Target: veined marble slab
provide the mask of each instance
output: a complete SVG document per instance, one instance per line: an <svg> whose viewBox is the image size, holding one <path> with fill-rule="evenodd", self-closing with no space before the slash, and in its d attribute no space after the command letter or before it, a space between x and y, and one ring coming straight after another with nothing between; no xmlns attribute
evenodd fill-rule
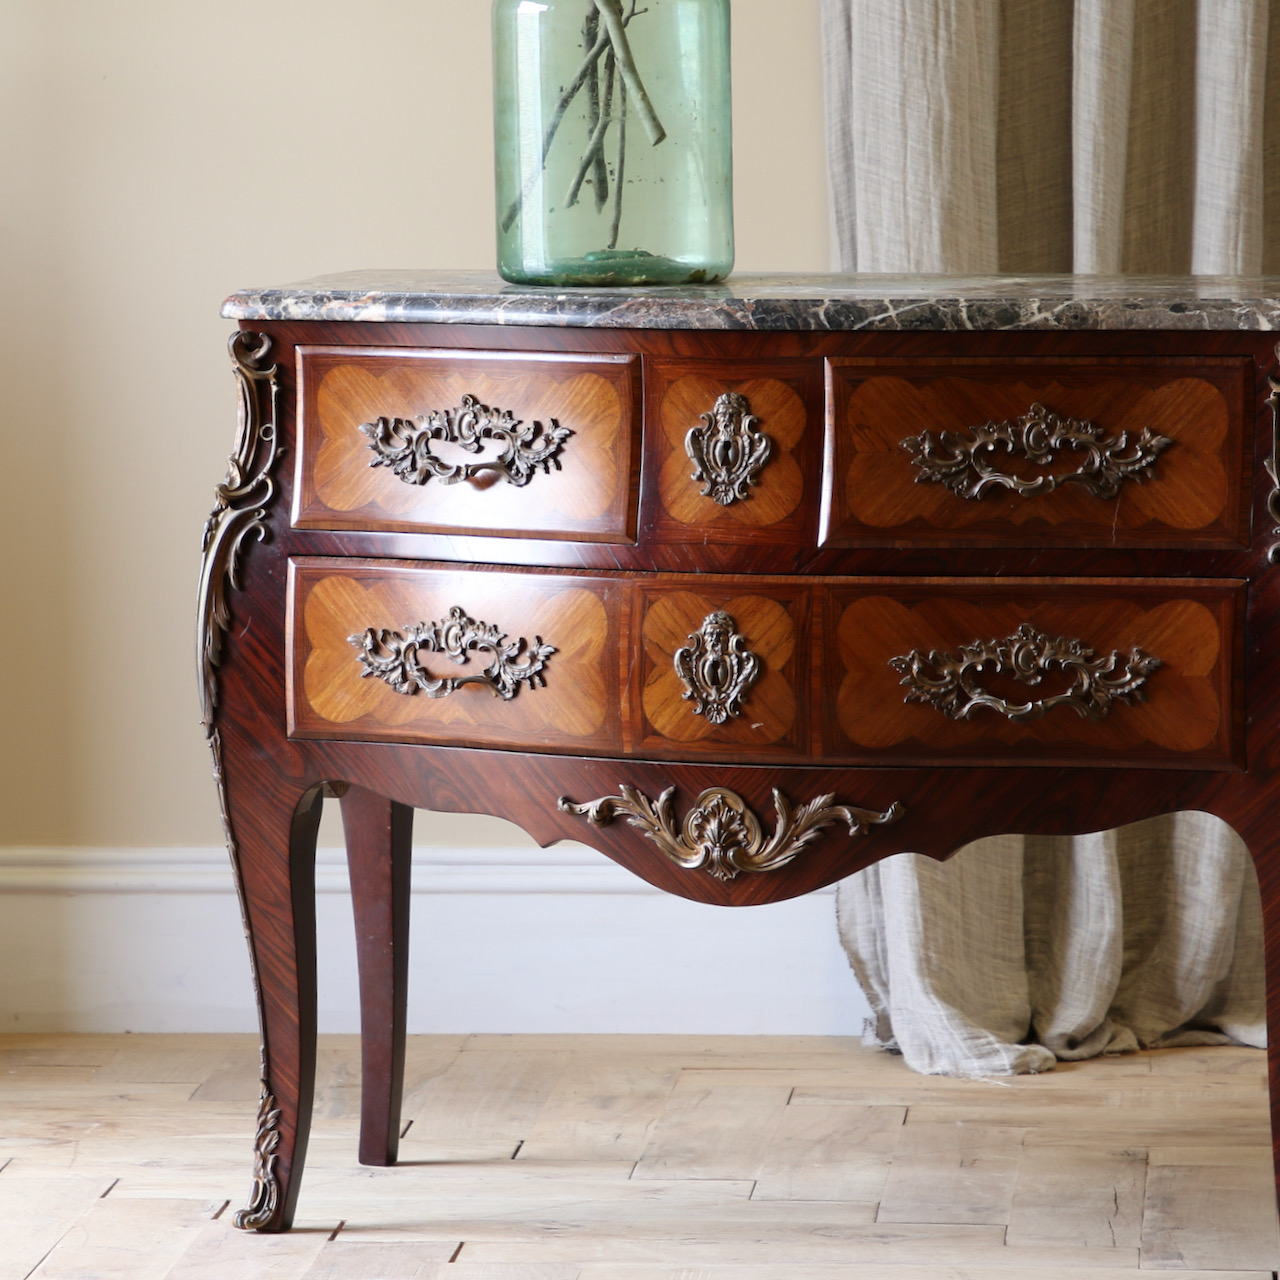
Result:
<svg viewBox="0 0 1280 1280"><path fill-rule="evenodd" d="M1065 330L1122 329L1280 330L1280 278L1039 276L949 277L868 275L741 275L718 285L620 289L544 288L511 285L489 272L365 270L329 275L281 287L240 290L225 301L222 314L229 319L498 324L627 328L782 330Z"/></svg>

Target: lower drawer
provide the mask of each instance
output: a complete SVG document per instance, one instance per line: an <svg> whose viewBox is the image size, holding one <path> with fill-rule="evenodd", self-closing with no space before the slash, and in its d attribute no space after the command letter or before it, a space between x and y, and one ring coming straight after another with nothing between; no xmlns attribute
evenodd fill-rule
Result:
<svg viewBox="0 0 1280 1280"><path fill-rule="evenodd" d="M1003 579L874 584L866 581L822 585L829 658L826 692L832 703L827 748L835 757L887 763L1034 764L1243 767L1242 725L1237 711L1246 584L1238 580L1057 580Z"/></svg>
<svg viewBox="0 0 1280 1280"><path fill-rule="evenodd" d="M1128 765L1142 767L1238 767L1244 764L1237 699L1245 584L1235 580L859 579L493 570L411 562L307 558L290 564L288 715L292 736L432 743L655 759L760 763Z"/></svg>
<svg viewBox="0 0 1280 1280"><path fill-rule="evenodd" d="M618 658L624 579L527 571L516 573L381 561L301 559L290 562L287 706L291 736L501 747L614 755L621 743L624 708L619 692Z"/></svg>

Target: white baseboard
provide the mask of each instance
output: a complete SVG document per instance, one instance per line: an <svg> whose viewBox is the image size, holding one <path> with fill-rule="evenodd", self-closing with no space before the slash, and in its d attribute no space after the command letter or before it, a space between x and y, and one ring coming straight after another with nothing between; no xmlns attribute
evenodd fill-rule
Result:
<svg viewBox="0 0 1280 1280"><path fill-rule="evenodd" d="M725 910L661 894L592 850L563 844L549 850L521 848L415 849L411 951L410 1030L414 1032L596 1032L738 1034L857 1034L868 1011L836 939L831 890L772 906ZM227 854L220 848L0 848L0 1031L230 1031L256 1028L245 945ZM353 930L344 855L325 847L316 858L321 1031L358 1030Z"/></svg>
<svg viewBox="0 0 1280 1280"><path fill-rule="evenodd" d="M0 894L21 893L197 894L234 892L228 853L221 847L132 848L0 848ZM548 850L513 847L484 847L461 851L414 847L414 894L656 894L660 892L590 849L564 845ZM319 848L316 861L317 894L349 894L345 854L340 848Z"/></svg>

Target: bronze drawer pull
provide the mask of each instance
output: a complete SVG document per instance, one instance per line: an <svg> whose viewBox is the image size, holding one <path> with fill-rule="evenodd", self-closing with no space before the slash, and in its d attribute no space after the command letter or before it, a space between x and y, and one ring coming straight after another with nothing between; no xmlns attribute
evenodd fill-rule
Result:
<svg viewBox="0 0 1280 1280"><path fill-rule="evenodd" d="M772 791L777 820L773 834L766 841L758 818L739 794L721 787L701 791L679 830L672 809L673 786L663 791L655 803L636 788L622 784L618 796L607 796L579 805L562 796L557 803L560 811L586 817L591 826L606 826L619 813L628 815L628 823L644 832L674 864L689 870L705 867L715 879L731 880L741 872L760 873L786 865L824 829L838 820L847 823L850 835L866 834L868 826L891 823L901 816L904 808L896 801L884 812L833 804L834 794L822 795L795 810L777 788Z"/></svg>
<svg viewBox="0 0 1280 1280"><path fill-rule="evenodd" d="M677 650L674 656L674 669L685 687L684 698L693 701L693 713L705 715L708 722L719 725L742 713L742 702L759 674L760 658L745 647L745 638L737 632L735 620L726 613L718 611L708 615L698 631L689 635L690 645Z"/></svg>
<svg viewBox="0 0 1280 1280"><path fill-rule="evenodd" d="M726 392L718 397L711 411L700 415L702 426L691 428L686 436L685 445L689 458L696 465L690 479L704 483L701 492L723 507L748 497L750 486L756 484L759 473L769 458L772 446L769 437L759 430L760 419L751 413L748 398L736 392Z"/></svg>
<svg viewBox="0 0 1280 1280"><path fill-rule="evenodd" d="M1162 662L1134 647L1126 658L1115 649L1105 657L1094 659L1093 652L1078 639L1050 638L1024 622L1012 637L962 646L956 655L935 650L926 655L919 650L891 659L889 664L904 677L900 683L908 689L904 702L929 704L953 719L968 719L978 707L989 707L1017 723L1035 720L1059 704L1071 707L1080 717L1095 720L1105 719L1114 701L1128 705L1145 699L1145 681ZM1017 705L986 691L978 682L984 670L1011 677L1024 685L1035 686L1055 667L1072 678L1068 691Z"/></svg>
<svg viewBox="0 0 1280 1280"><path fill-rule="evenodd" d="M979 499L988 487L1009 489L1023 496L1049 492L1068 483L1079 483L1092 495L1106 499L1115 498L1124 480L1152 479L1158 455L1173 442L1143 427L1130 447L1128 432L1102 439L1102 429L1087 421L1064 418L1035 403L1028 413L1015 420L972 427L968 439L960 431L926 432L900 441L918 469L917 483L939 482L964 499ZM1054 464L1058 450L1084 451L1085 457L1075 472L1042 474L1030 480L995 470L988 458L999 450L1042 467Z"/></svg>
<svg viewBox="0 0 1280 1280"><path fill-rule="evenodd" d="M347 639L358 650L357 661L364 667L362 678L377 677L401 694L412 695L421 692L432 698L447 696L465 684L484 684L505 701L514 697L522 684L532 688L546 684L542 668L556 649L536 635L530 647L524 637L510 643L498 627L469 617L459 606L453 606L445 620L406 626L404 632L370 628ZM491 651L493 661L480 673L455 677L437 677L419 664L419 652L440 653L459 665L466 662L469 651Z"/></svg>
<svg viewBox="0 0 1280 1280"><path fill-rule="evenodd" d="M560 469L559 455L565 440L574 433L551 418L547 428L537 421L526 424L514 418L511 411L487 407L468 393L457 408L433 411L414 420L382 417L359 425L359 430L370 439L369 447L375 455L370 467L387 466L405 484L426 485L433 477L448 485L470 479L485 471L495 471L506 481L521 488L526 485L537 470ZM430 451L433 439L448 442L469 453L480 453L487 438L502 444L501 456L472 463L448 464Z"/></svg>

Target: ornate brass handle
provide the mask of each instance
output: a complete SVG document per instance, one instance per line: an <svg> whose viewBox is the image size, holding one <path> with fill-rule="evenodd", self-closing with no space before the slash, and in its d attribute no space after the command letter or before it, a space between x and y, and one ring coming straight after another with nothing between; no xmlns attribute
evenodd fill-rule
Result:
<svg viewBox="0 0 1280 1280"><path fill-rule="evenodd" d="M769 437L759 430L760 420L751 413L748 399L739 393L727 392L718 397L711 411L700 416L703 425L690 429L686 436L685 445L689 458L696 466L690 478L704 483L701 493L724 507L748 497L750 486L756 484L758 475L770 456L772 446Z"/></svg>
<svg viewBox="0 0 1280 1280"><path fill-rule="evenodd" d="M1158 455L1173 442L1143 427L1130 446L1128 433L1103 439L1101 428L1087 421L1063 418L1034 403L1029 412L1018 419L971 428L968 439L959 431L943 431L937 437L930 430L901 441L901 447L910 453L918 470L917 483L937 482L964 499L979 499L988 488L1005 488L1024 496L1049 492L1068 483L1080 484L1095 497L1114 498L1124 480L1152 479ZM1085 455L1075 472L1045 473L1030 479L996 471L992 460L997 451L1024 458L1036 466L1050 467L1064 449Z"/></svg>
<svg viewBox="0 0 1280 1280"><path fill-rule="evenodd" d="M904 701L929 704L953 719L968 719L979 707L988 707L1017 723L1035 720L1057 705L1069 706L1081 717L1099 721L1108 714L1114 701L1128 704L1145 699L1145 681L1162 662L1134 647L1126 658L1118 650L1098 659L1079 639L1050 638L1024 622L1012 637L963 646L956 655L934 650L926 656L920 649L890 660L890 665L904 676L900 683L908 689ZM1016 705L983 689L979 681L984 672L1010 676L1024 685L1035 686L1055 667L1072 679L1068 691Z"/></svg>
<svg viewBox="0 0 1280 1280"><path fill-rule="evenodd" d="M607 825L618 813L626 814L629 824L638 828L675 864L686 869L705 867L715 879L730 880L740 872L760 873L783 866L816 839L822 829L840 820L848 825L850 835L865 834L868 826L895 822L904 811L897 801L886 812L833 804L834 794L823 795L794 810L777 788L772 792L777 818L773 834L766 840L759 820L739 794L720 787L702 791L679 829L673 811L674 786L663 791L655 803L636 788L621 784L618 796L608 796L580 805L562 796L557 803L560 811L585 816L593 826Z"/></svg>
<svg viewBox="0 0 1280 1280"><path fill-rule="evenodd" d="M482 405L474 396L464 395L460 407L433 411L414 420L382 417L359 425L359 430L370 438L369 447L375 455L370 467L388 466L399 479L409 484L424 485L434 477L446 485L468 480L486 470L495 471L509 483L523 488L538 470L560 469L559 457L563 444L574 432L550 418L547 428L537 421L526 424L514 418L511 412ZM469 453L481 453L486 439L502 444L501 456L472 463L449 464L432 453L432 440L446 441Z"/></svg>
<svg viewBox="0 0 1280 1280"><path fill-rule="evenodd" d="M745 647L745 638L737 632L735 620L726 613L717 611L708 615L698 631L689 635L690 645L677 650L674 656L674 669L685 686L684 699L693 701L693 714L703 714L711 724L721 724L742 713L742 702L759 674L760 658Z"/></svg>
<svg viewBox="0 0 1280 1280"><path fill-rule="evenodd" d="M556 649L535 635L532 646L523 638L510 642L498 627L469 617L459 606L452 607L444 620L407 626L403 632L370 628L347 639L357 650L357 661L364 667L362 678L377 677L401 694L413 695L421 691L431 698L445 697L463 685L477 683L490 687L497 696L509 701L523 684L532 689L545 684L544 665ZM488 651L494 656L482 672L456 677L435 676L418 662L420 652L441 654L458 664L466 663L469 651Z"/></svg>

